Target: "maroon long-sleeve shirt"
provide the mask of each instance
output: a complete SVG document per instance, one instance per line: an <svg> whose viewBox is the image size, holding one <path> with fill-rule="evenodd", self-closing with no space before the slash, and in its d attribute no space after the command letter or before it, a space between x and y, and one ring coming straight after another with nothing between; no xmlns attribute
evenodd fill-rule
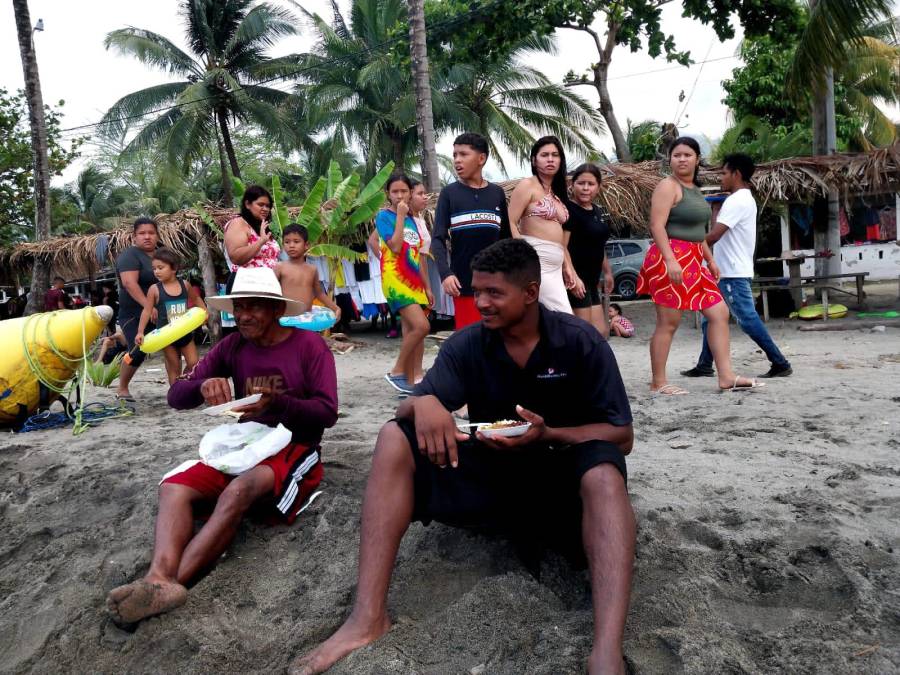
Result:
<svg viewBox="0 0 900 675"><path fill-rule="evenodd" d="M292 431L294 443L317 444L321 439L323 431L336 423L338 410L336 371L333 355L325 342L318 334L303 330L293 330L289 338L278 344L266 347L257 346L237 334L229 335L213 348L195 367L186 379L176 381L168 392L168 403L175 409L195 408L204 402L200 389L206 379L218 377L233 378L236 399L250 394L255 386L271 387L275 393L272 403L263 414L251 420L272 426L281 423Z"/></svg>

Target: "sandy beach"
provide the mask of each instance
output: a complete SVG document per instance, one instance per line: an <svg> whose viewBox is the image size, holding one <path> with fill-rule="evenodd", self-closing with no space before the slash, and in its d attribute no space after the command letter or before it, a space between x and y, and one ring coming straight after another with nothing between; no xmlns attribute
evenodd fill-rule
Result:
<svg viewBox="0 0 900 675"><path fill-rule="evenodd" d="M648 392L652 306L645 301L626 308L637 327L636 339L611 341L631 399L636 438L629 464L629 487L639 523L636 574L624 648L636 673L887 673L900 671L900 329L799 333L795 322L773 321L768 325L796 373L753 392L719 394L714 379L687 380L676 373L695 364L700 336L687 316L668 361L672 381L691 390L689 396L657 397ZM139 399L136 417L109 421L78 437L63 429L0 437L0 672L193 673L281 673L289 661L329 635L349 612L354 590L361 499L376 433L399 402L383 379L399 344L362 331L352 336L366 344L337 359L342 418L324 437L325 492L291 528L246 523L220 563L192 589L186 606L125 632L104 613L107 591L143 573L149 564L158 480L167 470L195 455L200 436L217 422L198 411L178 412L166 407L162 358L151 359L138 373L132 390ZM388 635L333 668L335 674L403 673L552 674L584 672L592 622L588 577L552 554L543 560L539 582L522 566L508 543L441 526L413 524L402 544L389 602L394 626ZM751 376L767 371L768 363L752 342L733 326L732 349L737 371ZM112 390L93 391L88 400L112 401ZM886 289L887 302L896 302L896 283ZM425 361L433 359L439 345L430 341Z"/></svg>

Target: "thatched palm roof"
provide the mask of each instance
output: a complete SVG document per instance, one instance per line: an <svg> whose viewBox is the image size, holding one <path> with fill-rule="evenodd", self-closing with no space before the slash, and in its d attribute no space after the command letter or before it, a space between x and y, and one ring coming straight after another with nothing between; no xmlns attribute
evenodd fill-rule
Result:
<svg viewBox="0 0 900 675"><path fill-rule="evenodd" d="M781 202L811 202L817 197L826 197L829 189L836 189L843 199L853 195L900 191L900 143L867 153L794 158L760 164L752 180L760 203ZM34 257L43 256L50 262L54 271L68 278L84 278L104 266L98 258L98 252L103 254L103 263L110 264L119 253L130 244L131 227L124 227L106 233L54 238L40 242L28 242L0 252L0 267L4 275L29 274ZM619 228L628 227L635 233L646 232L652 191L665 174L659 161L634 164L613 163L600 166L604 176L600 202L608 211ZM157 215L162 243L185 255L195 250L200 237L209 236L200 216L194 209L186 209L175 213ZM704 168L699 176L704 185L717 186L721 183L719 169ZM207 208L220 229L233 213L232 209ZM521 179L500 182L508 198ZM430 195L429 206L432 210L436 206L437 195ZM291 208L292 216L298 210Z"/></svg>

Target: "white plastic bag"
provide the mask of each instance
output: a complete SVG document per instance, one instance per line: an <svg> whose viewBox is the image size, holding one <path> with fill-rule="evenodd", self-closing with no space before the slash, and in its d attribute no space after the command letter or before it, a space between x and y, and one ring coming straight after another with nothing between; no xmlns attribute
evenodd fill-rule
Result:
<svg viewBox="0 0 900 675"><path fill-rule="evenodd" d="M247 422L232 424L223 424L208 431L200 441L199 452L202 462L228 475L239 475L251 469L265 459L277 453L290 443L292 436L291 432L281 424L274 428L255 422Z"/></svg>

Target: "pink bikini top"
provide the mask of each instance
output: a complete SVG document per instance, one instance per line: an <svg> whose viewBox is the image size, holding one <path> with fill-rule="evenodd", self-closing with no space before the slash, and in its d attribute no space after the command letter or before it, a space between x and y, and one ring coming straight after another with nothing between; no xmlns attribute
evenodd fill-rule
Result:
<svg viewBox="0 0 900 675"><path fill-rule="evenodd" d="M562 224L568 220L569 216L567 209L557 197L552 193L546 195L541 199L533 203L528 213L528 217L537 217L546 220L556 221Z"/></svg>

